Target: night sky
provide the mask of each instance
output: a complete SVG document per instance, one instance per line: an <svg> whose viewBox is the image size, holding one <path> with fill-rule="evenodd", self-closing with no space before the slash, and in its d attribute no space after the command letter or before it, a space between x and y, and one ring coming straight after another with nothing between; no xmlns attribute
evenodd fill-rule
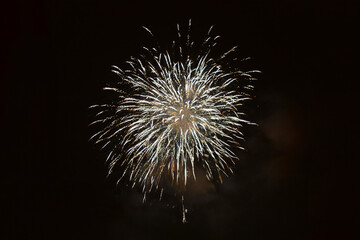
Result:
<svg viewBox="0 0 360 240"><path fill-rule="evenodd" d="M1 123L4 149L0 155L6 164L2 174L6 178L2 196L6 226L2 239L273 239L355 239L355 228L358 198L354 192L359 188L356 183L357 169L353 165L356 121L352 116L358 109L355 93L357 89L354 84L357 77L347 69L356 68L351 56L356 40L355 18L359 11L347 1L265 1L261 0L219 1L122 1L68 0L62 1L22 1L10 4L2 9L3 36L7 42L1 47L5 60L2 69ZM111 65L121 65L132 56L139 54L142 46L148 46L150 40L140 26L149 27L165 48L176 36L176 23L185 26L191 17L193 25L193 39L200 42L211 25L215 25L213 32L221 36L218 51L222 52L238 44L237 56L253 58L244 66L262 71L255 83L254 98L247 106L248 119L260 125L244 127L246 140L243 144L247 151L240 152L234 175L224 179L224 184L210 184L200 172L197 183L191 182L185 197L188 224L182 224L181 204L171 195L160 202L157 197L150 198L143 205L141 192L137 189L130 190L123 184L116 186L117 173L107 179L106 153L87 140L97 130L87 126L95 118L88 106L105 102L110 98L101 90L107 83L117 81L117 76L111 72Z"/></svg>

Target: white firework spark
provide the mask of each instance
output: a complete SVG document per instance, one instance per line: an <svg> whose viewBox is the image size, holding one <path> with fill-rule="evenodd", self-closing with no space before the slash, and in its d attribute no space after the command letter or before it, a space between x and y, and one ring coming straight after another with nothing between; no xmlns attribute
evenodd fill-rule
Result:
<svg viewBox="0 0 360 240"><path fill-rule="evenodd" d="M103 88L116 92L116 100L111 104L97 105L93 106L99 108L98 119L94 123L101 124L102 129L90 138L110 149L107 159L110 173L116 163L120 162L124 169L122 177L126 176L133 185L140 184L144 192L151 191L154 185L157 188L162 178L170 179L173 184L185 186L190 177L195 178L195 166L203 167L209 180L221 180L221 175L232 171L231 166L237 158L232 149L236 147L241 148L239 141L242 137L241 129L242 125L251 123L244 119L240 108L245 100L249 99L249 95L239 90L239 81L254 80L251 74L259 71L251 71L243 72L237 69L231 70L225 64L221 64L235 48L221 55L216 59L210 57L212 48L216 45L216 38L210 35L211 27L197 54L194 49L194 43L190 41L190 30L191 22L189 22L188 33L185 37L185 44L177 46L183 39L178 25L178 42L174 42L173 47L174 53L163 52L158 48L145 48L146 54L127 62L130 67L126 71L114 66L113 71L121 78L116 86ZM241 84L246 88L252 88L251 85ZM151 31L145 28L151 35Z"/></svg>

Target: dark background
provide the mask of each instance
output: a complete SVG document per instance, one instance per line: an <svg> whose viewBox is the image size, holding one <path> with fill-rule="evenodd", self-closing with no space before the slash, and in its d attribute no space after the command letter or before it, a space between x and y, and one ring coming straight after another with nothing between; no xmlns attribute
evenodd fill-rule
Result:
<svg viewBox="0 0 360 240"><path fill-rule="evenodd" d="M355 180L357 169L351 165L356 151L351 147L355 141L355 116L357 110L355 76L347 69L356 68L351 56L356 40L355 18L359 11L351 3L343 1L205 1L148 1L144 3L136 1L48 1L44 2L26 1L11 4L2 9L3 35L7 41L2 47L4 60L1 103L3 107L1 121L4 150L0 153L7 163L2 175L6 177L4 193L6 228L3 236L15 239L354 239L358 199L355 193L358 187ZM237 164L234 175L226 179L222 185L211 185L200 176L197 184L190 184L185 200L188 224L181 224L181 209L178 202L171 200L160 202L155 198L142 205L142 194L122 186L115 187L115 177L106 178L105 153L87 139L95 131L87 126L94 117L88 106L106 101L106 95L100 90L107 83L117 79L110 71L110 65L120 65L132 55L138 54L141 46L148 44L148 39L141 26L148 26L162 43L166 44L176 37L176 22L186 26L188 18L192 19L194 40L200 41L210 26L215 23L214 33L221 35L219 52L239 44L239 57L253 57L249 65L263 72L255 84L254 99L248 106L248 118L258 123L259 127L248 126L244 129L247 152L239 153L241 159Z"/></svg>

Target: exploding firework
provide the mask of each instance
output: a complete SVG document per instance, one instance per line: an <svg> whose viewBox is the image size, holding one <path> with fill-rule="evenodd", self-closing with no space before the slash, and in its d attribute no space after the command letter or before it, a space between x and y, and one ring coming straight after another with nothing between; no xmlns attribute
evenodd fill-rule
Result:
<svg viewBox="0 0 360 240"><path fill-rule="evenodd" d="M186 186L189 177L195 178L195 166L203 168L209 180L216 180L221 182L221 176L233 171L231 167L237 157L234 151L235 146L241 148L239 140L243 139L240 129L245 124L251 123L244 119L241 107L249 97L246 91L252 88L251 82L254 78L252 74L259 71L243 71L229 67L229 54L235 51L236 47L214 58L211 50L216 44L218 36L212 37L211 27L202 43L197 47L190 39L191 20L186 35L182 37L178 24L178 38L173 43L171 54L157 47L151 48L144 48L144 54L127 62L129 66L126 71L114 66L113 70L121 80L115 85L103 89L115 92L114 103L92 106L98 108L97 119L93 124L100 124L101 130L91 137L110 150L107 158L110 174L117 163L123 167L122 177L126 177L133 186L138 185L142 186L144 192L150 192L153 187L158 187L163 178L175 186ZM150 30L145 28L147 32L153 36Z"/></svg>

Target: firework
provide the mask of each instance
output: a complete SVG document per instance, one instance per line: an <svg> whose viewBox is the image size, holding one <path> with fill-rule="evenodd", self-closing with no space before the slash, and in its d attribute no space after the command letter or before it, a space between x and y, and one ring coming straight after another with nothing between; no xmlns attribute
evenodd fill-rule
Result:
<svg viewBox="0 0 360 240"><path fill-rule="evenodd" d="M144 192L148 192L159 185L162 179L169 180L172 185L185 186L190 177L196 178L194 168L198 166L204 169L209 180L221 180L222 174L227 175L238 156L232 151L236 147L241 148L239 140L243 139L241 131L242 125L251 123L244 119L241 107L245 100L250 98L245 89L252 89L251 83L252 75L255 71L242 71L229 67L228 55L235 51L235 47L217 57L213 57L212 51L219 36L212 37L211 27L204 40L198 47L190 40L190 31L191 23L190 21L186 33L183 38L178 24L178 39L173 43L172 52L162 51L159 47L149 48L144 48L144 54L127 62L129 66L126 70L114 66L113 70L119 77L120 81L113 86L103 88L115 92L114 103L92 106L98 108L97 119L93 124L100 124L101 130L91 137L108 149L109 174L117 163L123 167L122 177L126 177L133 186L138 185L142 186ZM147 32L154 36L149 29L145 28Z"/></svg>

